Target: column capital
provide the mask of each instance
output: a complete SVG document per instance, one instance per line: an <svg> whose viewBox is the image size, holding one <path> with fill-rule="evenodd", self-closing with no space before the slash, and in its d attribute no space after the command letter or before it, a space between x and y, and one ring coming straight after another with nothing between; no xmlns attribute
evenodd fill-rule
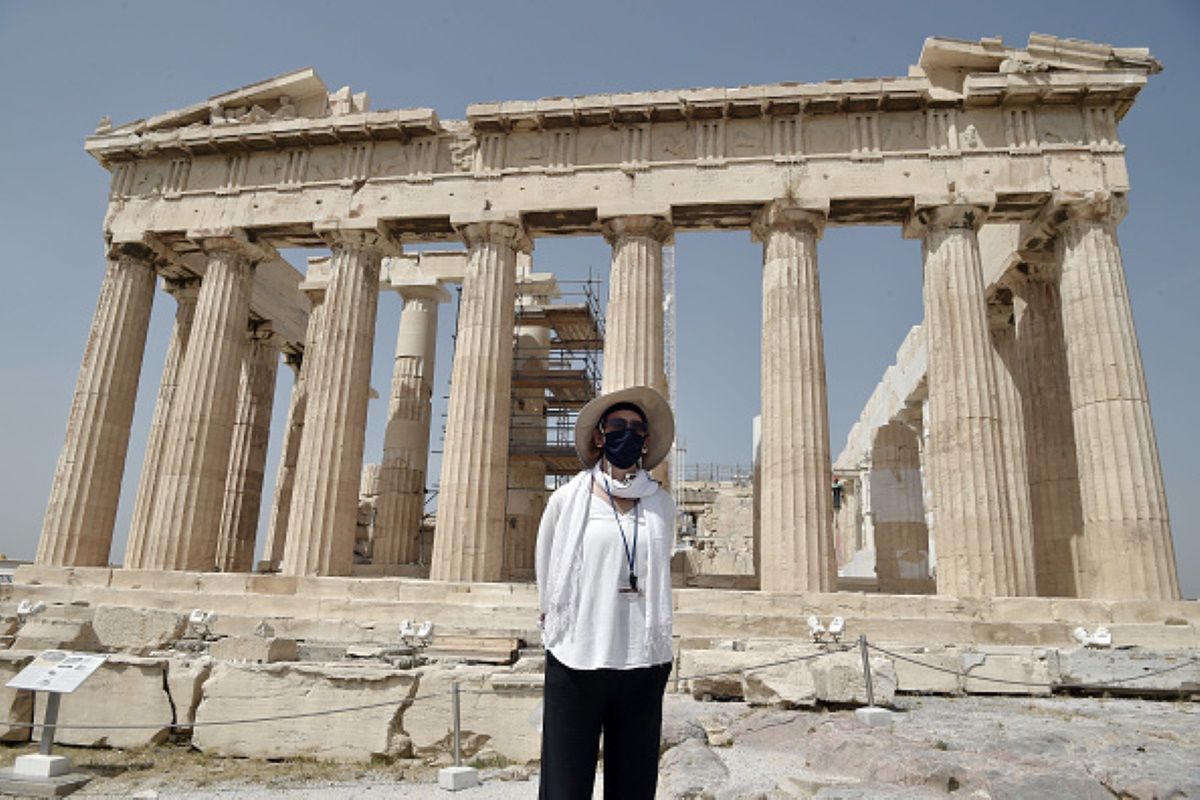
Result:
<svg viewBox="0 0 1200 800"><path fill-rule="evenodd" d="M326 219L314 222L314 232L322 238L330 248L345 247L378 251L381 257L387 255L401 255L402 245L386 231L377 219L356 220Z"/></svg>
<svg viewBox="0 0 1200 800"><path fill-rule="evenodd" d="M201 285L201 281L197 278L169 278L163 280L163 287L166 292L174 297L177 302L187 300L193 302L197 300Z"/></svg>
<svg viewBox="0 0 1200 800"><path fill-rule="evenodd" d="M187 269L183 268L181 259L171 246L166 243L157 235L141 230L107 230L106 235L107 255L112 260L123 256L140 260L152 265L164 275L187 274Z"/></svg>
<svg viewBox="0 0 1200 800"><path fill-rule="evenodd" d="M829 209L828 202L820 203L802 203L787 199L776 199L766 204L753 214L751 222L751 235L755 241L765 241L770 232L781 231L811 232L817 239L821 238L827 220Z"/></svg>
<svg viewBox="0 0 1200 800"><path fill-rule="evenodd" d="M1127 195L1105 191L1103 192L1055 192L1051 199L1051 216L1059 228L1072 222L1079 221L1093 222L1115 226L1121 222L1128 210Z"/></svg>
<svg viewBox="0 0 1200 800"><path fill-rule="evenodd" d="M479 244L490 242L509 245L518 252L531 252L533 248L532 241L526 232L519 215L515 212L495 211L483 211L467 214L456 214L451 216L451 225L469 248Z"/></svg>
<svg viewBox="0 0 1200 800"><path fill-rule="evenodd" d="M616 244L619 240L637 237L647 237L664 244L672 242L674 230L669 213L662 214L631 214L607 216L601 217L600 222L603 235L610 244Z"/></svg>
<svg viewBox="0 0 1200 800"><path fill-rule="evenodd" d="M449 302L451 295L439 281L430 279L426 281L416 282L409 282L401 284L393 284L393 288L405 302L412 299L422 299L437 303Z"/></svg>
<svg viewBox="0 0 1200 800"><path fill-rule="evenodd" d="M106 255L109 260L117 260L123 258L141 261L150 266L154 266L161 260L155 250L143 242L135 242L129 241L121 242L109 241L106 248Z"/></svg>
<svg viewBox="0 0 1200 800"><path fill-rule="evenodd" d="M287 342L274 329L270 320L263 320L251 319L248 325L247 333L250 340L260 342L279 351Z"/></svg>
<svg viewBox="0 0 1200 800"><path fill-rule="evenodd" d="M304 355L303 351L295 349L294 346L286 346L282 351L284 363L295 372L298 373L303 363Z"/></svg>
<svg viewBox="0 0 1200 800"><path fill-rule="evenodd" d="M230 227L217 227L187 230L186 238L193 242L207 254L218 252L228 252L239 256L254 264L265 261L278 260L279 256L269 244L253 240L252 236L245 229Z"/></svg>
<svg viewBox="0 0 1200 800"><path fill-rule="evenodd" d="M1013 299L1013 290L1008 286L1000 286L987 298L987 310L989 329L992 333L1002 332L1009 329L1014 320L1015 311Z"/></svg>
<svg viewBox="0 0 1200 800"><path fill-rule="evenodd" d="M953 229L971 230L977 232L984 222L991 205L983 198L956 198L943 201L917 197L914 205L914 209L903 227L903 237L910 239L922 239L931 231Z"/></svg>
<svg viewBox="0 0 1200 800"><path fill-rule="evenodd" d="M313 308L323 303L330 276L330 268L331 258L327 256L309 256L306 261L306 268L304 276L298 287L308 298Z"/></svg>

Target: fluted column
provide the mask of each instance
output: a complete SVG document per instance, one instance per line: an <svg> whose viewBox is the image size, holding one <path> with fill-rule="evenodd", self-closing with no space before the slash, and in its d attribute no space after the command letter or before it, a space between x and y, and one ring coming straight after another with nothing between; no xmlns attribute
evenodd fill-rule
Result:
<svg viewBox="0 0 1200 800"><path fill-rule="evenodd" d="M341 230L331 235L330 277L312 352L305 355L308 371L306 378L307 402L281 572L291 575L348 575L352 569L374 337L384 239L374 231Z"/></svg>
<svg viewBox="0 0 1200 800"><path fill-rule="evenodd" d="M151 535L145 567L150 569L207 571L214 568L237 399L239 375L247 343L246 331L254 267L266 253L247 242L244 235L233 231L192 234L208 255L208 265L199 293L191 337L183 359L180 378L168 420L166 442L151 519Z"/></svg>
<svg viewBox="0 0 1200 800"><path fill-rule="evenodd" d="M608 303L605 320L605 339L603 389L604 393L639 385L651 386L667 397L664 368L664 337L662 248L672 237L671 223L663 217L646 215L613 217L603 222L603 231L612 248Z"/></svg>
<svg viewBox="0 0 1200 800"><path fill-rule="evenodd" d="M449 300L449 294L436 282L423 286L411 285L398 288L403 304L397 339L382 463L380 467L378 495L371 547L372 563L389 565L415 563L419 556L419 531L424 509L426 476L429 448L439 303Z"/></svg>
<svg viewBox="0 0 1200 800"><path fill-rule="evenodd" d="M277 469L274 494L268 524L268 536L259 570L267 572L279 571L286 545L288 522L293 494L295 473L303 431L304 416L307 404L306 375L303 356L294 352L285 354L285 364L292 370L294 383L290 397L279 464ZM309 329L312 329L321 306L315 303L309 317Z"/></svg>
<svg viewBox="0 0 1200 800"><path fill-rule="evenodd" d="M155 271L148 252L135 247L111 252L79 372L63 446L57 465L38 547L37 564L59 566L102 566L107 565L154 291Z"/></svg>
<svg viewBox="0 0 1200 800"><path fill-rule="evenodd" d="M824 226L824 215L775 200L754 215L753 233L763 244L763 289L761 467L761 589L771 591L834 591L836 587L836 557L834 548L829 432L820 295L816 246Z"/></svg>
<svg viewBox="0 0 1200 800"><path fill-rule="evenodd" d="M937 581L938 593L956 596L1013 596L1018 590L1015 557L995 364L989 337L981 263L976 232L984 210L967 205L946 205L919 210L910 224L910 232L923 238L925 327L928 355L929 425L927 458L935 514Z"/></svg>
<svg viewBox="0 0 1200 800"><path fill-rule="evenodd" d="M1083 515L1083 591L1088 596L1110 599L1179 599L1179 587L1160 463L1139 347L1115 229L1125 211L1124 197L1111 196L1068 206L1056 240L1056 253L1061 265L1060 289Z"/></svg>
<svg viewBox="0 0 1200 800"><path fill-rule="evenodd" d="M510 417L516 250L527 245L521 226L514 220L473 222L459 228L468 248L468 258L461 296L438 503L436 531L431 562L431 579L465 581L497 581L502 577Z"/></svg>
<svg viewBox="0 0 1200 800"><path fill-rule="evenodd" d="M1015 592L1022 596L1036 596L1036 587L1032 537L1032 522L1024 428L1024 414L1018 386L1018 365L1015 342L1015 310L1010 289L1002 288L989 305L989 324L995 362L1003 451L1007 475L1010 523L1012 530L1011 542L1015 567Z"/></svg>
<svg viewBox="0 0 1200 800"><path fill-rule="evenodd" d="M234 429L226 478L224 503L220 523L216 564L218 570L226 572L248 572L252 569L262 496L279 355L278 343L269 323L252 323L248 332L249 338L241 369Z"/></svg>
<svg viewBox="0 0 1200 800"><path fill-rule="evenodd" d="M1017 357L1023 402L1037 595L1042 596L1074 597L1079 595L1082 536L1082 513L1071 404L1057 275L1045 276L1039 274L1017 283L1016 288L1026 307L1017 322Z"/></svg>
<svg viewBox="0 0 1200 800"><path fill-rule="evenodd" d="M141 471L138 491L132 516L123 564L126 569L141 569L145 567L146 550L150 537L150 518L158 486L162 456L165 449L167 424L180 377L180 370L192 327L200 283L197 279L169 282L167 289L174 297L177 303L175 319L166 355Z"/></svg>
<svg viewBox="0 0 1200 800"><path fill-rule="evenodd" d="M881 593L900 593L908 590L913 583L927 579L929 574L928 529L924 517L918 436L913 429L899 422L892 422L877 429L872 447L869 487L873 517L877 575Z"/></svg>

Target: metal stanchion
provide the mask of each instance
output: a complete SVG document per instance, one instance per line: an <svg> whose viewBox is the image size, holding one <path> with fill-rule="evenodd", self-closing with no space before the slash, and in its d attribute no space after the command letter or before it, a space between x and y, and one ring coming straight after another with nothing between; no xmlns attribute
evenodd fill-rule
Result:
<svg viewBox="0 0 1200 800"><path fill-rule="evenodd" d="M859 643L863 665L863 669L867 703L866 707L855 709L855 716L862 723L869 726L888 726L892 724L892 714L890 710L875 706L874 691L867 638L864 633L859 635Z"/></svg>
<svg viewBox="0 0 1200 800"><path fill-rule="evenodd" d="M439 786L444 789L455 791L476 786L480 783L478 770L472 767L462 765L460 686L459 681L454 680L451 685L453 766L445 768L439 771Z"/></svg>
<svg viewBox="0 0 1200 800"><path fill-rule="evenodd" d="M875 707L872 677L870 665L868 645L865 634L861 634L859 638L864 673L866 694L867 698L867 705L870 707Z"/></svg>
<svg viewBox="0 0 1200 800"><path fill-rule="evenodd" d="M453 726L453 744L454 766L461 767L461 735L460 712L460 685L458 681L452 681L452 704Z"/></svg>

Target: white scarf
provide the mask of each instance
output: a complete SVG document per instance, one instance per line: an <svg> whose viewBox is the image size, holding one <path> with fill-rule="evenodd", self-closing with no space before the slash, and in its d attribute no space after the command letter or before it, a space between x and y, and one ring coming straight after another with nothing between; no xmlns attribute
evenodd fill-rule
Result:
<svg viewBox="0 0 1200 800"><path fill-rule="evenodd" d="M639 467L636 472L622 480L611 476L610 471L601 468L603 460L597 462L592 468L591 473L595 482L606 488L613 496L625 499L641 499L650 496L660 488L660 484L649 476L647 472Z"/></svg>
<svg viewBox="0 0 1200 800"><path fill-rule="evenodd" d="M582 545L590 508L593 482L609 481L597 464L592 469L579 472L565 488L567 495L555 527L547 573L542 579L547 587L547 604L542 643L548 648L563 640L576 618L582 565ZM640 469L626 486L610 483L613 495L650 500L643 504L647 523L647 574L644 586L647 598L643 657L649 660L651 653L669 650L672 625L672 612L669 576L670 566L659 563L663 557L653 543L664 538L673 542L674 519L667 519L662 505L655 496L661 486ZM660 570L668 576L665 581L659 578Z"/></svg>

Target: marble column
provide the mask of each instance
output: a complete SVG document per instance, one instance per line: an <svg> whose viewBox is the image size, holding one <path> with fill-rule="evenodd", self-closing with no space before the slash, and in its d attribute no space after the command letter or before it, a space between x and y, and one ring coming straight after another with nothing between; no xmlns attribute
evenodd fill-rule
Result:
<svg viewBox="0 0 1200 800"><path fill-rule="evenodd" d="M1123 196L1109 196L1065 207L1056 242L1056 254L1061 266L1060 290L1083 516L1083 591L1086 596L1108 599L1178 599L1180 595L1161 468L1140 352L1115 229L1127 208Z"/></svg>
<svg viewBox="0 0 1200 800"><path fill-rule="evenodd" d="M108 561L155 284L155 271L149 251L136 247L112 249L79 371L64 442L57 465L39 542L36 562L41 565L64 566L106 566Z"/></svg>
<svg viewBox="0 0 1200 800"><path fill-rule="evenodd" d="M1015 310L1011 289L1002 286L988 306L990 331L996 372L1003 452L1007 474L1010 522L1012 533L1013 562L1016 566L1015 593L1021 596L1036 596L1036 585L1032 538L1032 519L1024 427L1024 412L1018 386L1020 365L1018 364L1015 340Z"/></svg>
<svg viewBox="0 0 1200 800"><path fill-rule="evenodd" d="M603 219L603 232L612 249L608 304L605 319L605 336L602 390L606 393L632 386L645 385L656 389L665 399L670 397L665 375L664 348L663 245L672 241L673 229L669 220L662 216L646 215L629 215ZM669 480L669 462L665 461L651 471L654 477L666 485Z"/></svg>
<svg viewBox="0 0 1200 800"><path fill-rule="evenodd" d="M869 486L874 528L874 544L879 590L885 593L905 593L927 580L929 575L929 535L924 516L918 435L912 428L900 422L892 422L877 429L872 447Z"/></svg>
<svg viewBox="0 0 1200 800"><path fill-rule="evenodd" d="M214 568L236 408L239 376L247 342L246 331L255 263L266 255L239 232L227 232L193 235L208 255L208 266L200 288L191 336L182 362L179 382L169 415L157 491L151 516L151 536L145 565L146 569L208 571Z"/></svg>
<svg viewBox="0 0 1200 800"><path fill-rule="evenodd" d="M146 564L146 550L151 539L150 518L158 486L162 456L165 449L167 424L178 385L183 358L191 332L200 285L198 278L180 281L168 281L167 290L177 300L176 315L166 355L141 471L138 491L133 512L123 563L125 569L142 569Z"/></svg>
<svg viewBox="0 0 1200 800"><path fill-rule="evenodd" d="M393 565L415 563L419 560L419 535L424 506L432 411L433 380L436 362L436 344L439 304L450 299L449 293L435 281L426 285L409 285L398 288L403 304L397 338L382 462L380 466L379 489L371 546L373 564Z"/></svg>
<svg viewBox="0 0 1200 800"><path fill-rule="evenodd" d="M824 215L776 200L756 213L751 230L763 244L763 295L761 449L761 589L769 591L831 592L836 590L836 559L833 534L832 481L820 294L816 249L824 224Z"/></svg>
<svg viewBox="0 0 1200 800"><path fill-rule="evenodd" d="M923 238L925 328L928 356L929 428L926 459L936 521L936 558L938 594L957 596L1014 596L1018 589L1007 474L995 364L989 333L977 232L985 210L968 205L947 205L920 209L910 222L909 233Z"/></svg>
<svg viewBox="0 0 1200 800"><path fill-rule="evenodd" d="M448 581L496 581L502 579L504 530L510 423L516 253L529 243L515 218L466 223L459 229L469 249L461 296L438 503L436 531L431 559L431 579Z"/></svg>
<svg viewBox="0 0 1200 800"><path fill-rule="evenodd" d="M263 556L258 568L261 572L277 572L282 562L286 545L288 522L293 493L295 473L303 431L304 416L307 404L306 382L303 355L289 351L284 357L285 363L292 371L294 381L288 408L279 463L276 474L275 488L268 524L268 534ZM310 328L320 306L314 305L310 318Z"/></svg>
<svg viewBox="0 0 1200 800"><path fill-rule="evenodd" d="M606 316L603 386L604 393L639 385L651 386L667 397L664 368L664 338L662 248L671 239L673 231L669 220L658 216L635 215L610 218L603 223L604 234L613 249Z"/></svg>
<svg viewBox="0 0 1200 800"><path fill-rule="evenodd" d="M1079 595L1082 537L1082 512L1070 394L1057 274L1038 273L1016 284L1016 289L1026 308L1017 321L1017 354L1024 414L1036 584L1038 596L1075 597Z"/></svg>
<svg viewBox="0 0 1200 800"><path fill-rule="evenodd" d="M385 239L372 230L340 230L330 235L332 253L330 276L312 353L307 353L306 408L281 571L289 575L349 575L352 569L358 512L358 496L361 474L381 266Z"/></svg>
<svg viewBox="0 0 1200 800"><path fill-rule="evenodd" d="M248 572L252 570L261 503L279 356L279 345L269 323L252 323L248 332L249 339L240 374L236 414L225 487L225 498L221 517L216 560L217 570L225 572Z"/></svg>
<svg viewBox="0 0 1200 800"><path fill-rule="evenodd" d="M934 505L935 500L930 477L932 470L928 460L929 444L929 429L930 407L928 396L927 377L924 382L923 395L920 402L920 432L922 479L922 490L925 507L925 515L926 525L929 532L929 548L931 565L937 565L937 544L939 533L936 527L937 514Z"/></svg>

